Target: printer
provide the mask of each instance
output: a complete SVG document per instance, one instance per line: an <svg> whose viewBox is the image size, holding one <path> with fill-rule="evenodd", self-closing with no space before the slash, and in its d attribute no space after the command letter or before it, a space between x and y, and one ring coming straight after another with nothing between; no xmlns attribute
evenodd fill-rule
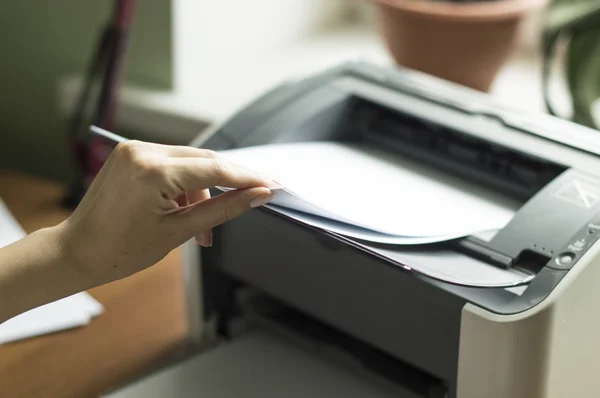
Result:
<svg viewBox="0 0 600 398"><path fill-rule="evenodd" d="M411 247L373 244L311 226L271 207L256 208L214 230L214 247L202 250L194 241L185 245L185 280L190 326L199 348L191 358L161 370L112 393L111 397L324 397L535 398L599 397L600 389L596 376L600 359L600 136L593 130L548 115L523 113L494 102L489 96L413 71L352 61L278 85L245 106L226 121L200 134L190 145L221 151L277 143L322 142L352 142L378 146L389 152L444 171L509 197L520 205L507 225L489 235L469 235L443 242ZM497 286L459 282L446 277L465 264L519 275L518 282ZM439 274L425 266L435 263ZM413 266L412 261L424 264L425 268Z"/></svg>

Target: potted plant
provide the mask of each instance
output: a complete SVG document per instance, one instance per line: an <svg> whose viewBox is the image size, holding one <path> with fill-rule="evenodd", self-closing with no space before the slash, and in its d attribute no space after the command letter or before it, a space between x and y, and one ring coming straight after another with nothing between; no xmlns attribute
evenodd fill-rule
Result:
<svg viewBox="0 0 600 398"><path fill-rule="evenodd" d="M381 34L388 49L398 65L417 70L485 92L489 91L496 75L507 60L517 44L522 23L531 12L545 5L546 0L371 0L376 6Z"/></svg>
<svg viewBox="0 0 600 398"><path fill-rule="evenodd" d="M549 112L554 115L559 116L552 105L551 97L549 92L551 72L551 67L560 54L564 63L565 80L571 97L572 111L571 120L591 128L598 129L598 121L594 118L593 111L594 105L600 96L600 2L596 0L553 0L549 5L543 27L542 43L544 64L543 69L543 78L544 98ZM556 51L562 43L566 44L564 52Z"/></svg>

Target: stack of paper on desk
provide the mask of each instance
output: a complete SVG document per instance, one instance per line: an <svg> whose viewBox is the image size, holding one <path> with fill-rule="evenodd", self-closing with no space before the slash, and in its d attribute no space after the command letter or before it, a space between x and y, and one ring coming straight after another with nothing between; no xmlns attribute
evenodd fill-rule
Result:
<svg viewBox="0 0 600 398"><path fill-rule="evenodd" d="M385 244L414 244L438 242L504 227L514 215L520 205L499 195L441 172L373 148L338 142L307 142L288 144L275 144L224 151L223 156L240 165L267 175L282 184L283 188L275 191L275 197L269 206L308 224L350 237Z"/></svg>
<svg viewBox="0 0 600 398"><path fill-rule="evenodd" d="M103 306L85 291L31 310L0 324L0 344L14 341L82 326L88 324L92 318L102 313ZM26 233L2 201L0 199L0 247L6 246L24 237Z"/></svg>

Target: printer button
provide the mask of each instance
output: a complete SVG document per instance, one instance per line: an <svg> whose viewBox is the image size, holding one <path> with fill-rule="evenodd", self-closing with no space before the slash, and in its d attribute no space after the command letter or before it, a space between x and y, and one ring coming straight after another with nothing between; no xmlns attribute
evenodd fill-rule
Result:
<svg viewBox="0 0 600 398"><path fill-rule="evenodd" d="M560 254L556 257L555 261L558 266L562 269L569 268L571 267L575 259L575 254L568 252Z"/></svg>

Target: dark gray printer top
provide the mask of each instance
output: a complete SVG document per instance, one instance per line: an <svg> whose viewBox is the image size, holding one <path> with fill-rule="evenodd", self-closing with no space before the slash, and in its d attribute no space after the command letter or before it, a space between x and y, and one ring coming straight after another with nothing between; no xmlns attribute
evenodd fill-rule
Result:
<svg viewBox="0 0 600 398"><path fill-rule="evenodd" d="M322 140L366 142L383 146L392 151L452 172L460 176L490 187L523 203L515 218L489 241L471 237L441 244L415 248L379 246L320 231L325 236L380 259L382 263L397 267L399 272L411 272L396 266L401 262L394 254L414 250L453 250L502 267L517 267L536 275L520 295L501 289L479 288L448 283L415 273L415 277L495 313L513 314L535 306L545 298L600 235L600 141L592 130L548 116L523 114L501 107L484 95L408 71L383 68L363 63L347 63L300 81L280 85L250 104L217 129L202 146L213 150L224 150L263 144ZM273 214L287 220L290 227L309 228L298 224L291 218L268 209L252 210Z"/></svg>

